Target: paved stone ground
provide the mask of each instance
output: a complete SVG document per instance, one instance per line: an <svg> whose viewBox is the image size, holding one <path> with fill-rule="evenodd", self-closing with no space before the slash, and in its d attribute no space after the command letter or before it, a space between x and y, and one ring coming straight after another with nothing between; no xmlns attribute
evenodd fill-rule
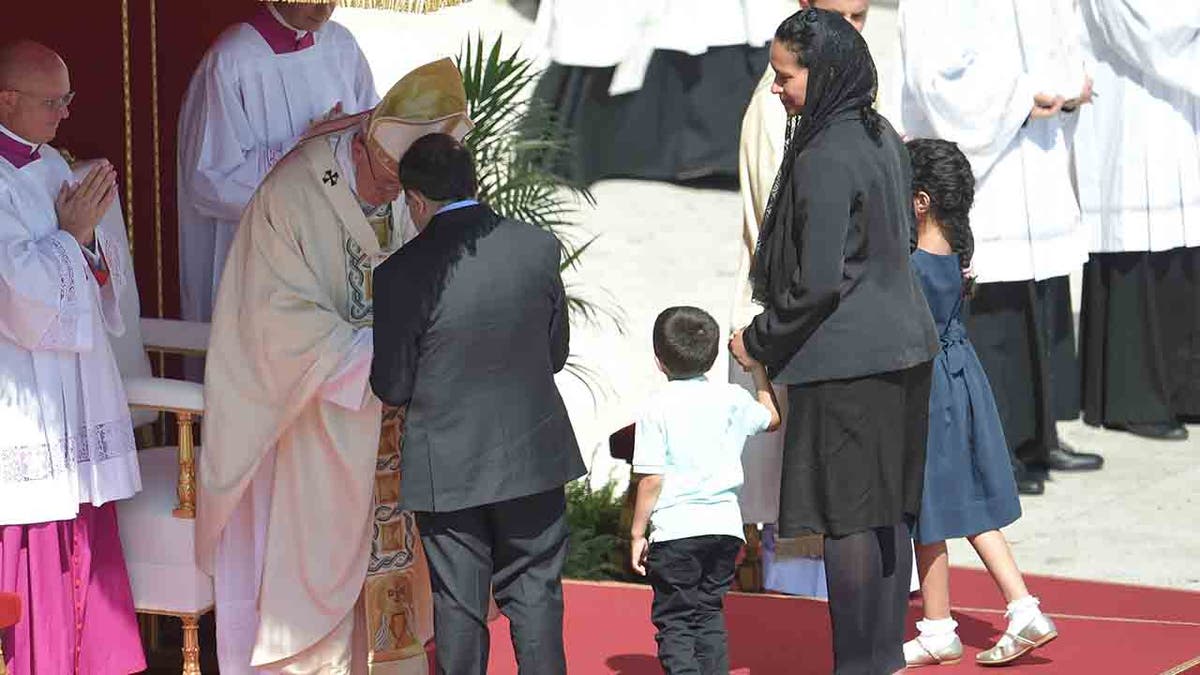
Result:
<svg viewBox="0 0 1200 675"><path fill-rule="evenodd" d="M624 334L608 323L574 326L572 349L579 362L595 370L604 388L591 392L572 376L560 375L560 385L595 481L624 476L625 469L607 457L606 435L632 420L639 402L662 381L653 364L649 335L656 312L672 304L694 304L707 309L725 326L733 291L740 223L739 199L735 192L637 181L604 181L593 187L597 205L580 210L581 234L600 234L578 271L567 277L580 293L621 313ZM1079 475L1056 474L1045 495L1024 500L1025 516L1007 531L1023 570L1034 573L1200 590L1200 440L1160 444L1069 423L1061 426L1063 437L1078 448L1101 452L1108 461L1104 471ZM530 20L500 0L480 0L424 18L342 8L336 16L357 35L382 87L418 64L457 52L464 39L481 31L487 38L501 31L513 45L529 33ZM872 11L866 34L879 62L882 101L886 109L895 75L895 3L879 2ZM955 565L980 566L966 542L955 542L950 552Z"/></svg>

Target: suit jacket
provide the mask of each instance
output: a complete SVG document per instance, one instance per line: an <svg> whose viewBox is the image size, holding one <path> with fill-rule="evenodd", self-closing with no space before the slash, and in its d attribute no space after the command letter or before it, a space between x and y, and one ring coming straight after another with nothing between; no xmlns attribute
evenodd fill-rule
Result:
<svg viewBox="0 0 1200 675"><path fill-rule="evenodd" d="M743 335L748 353L765 365L774 382L787 385L861 377L904 369L932 359L939 349L938 337L928 306L908 259L916 243L914 217L911 204L911 169L909 156L901 140L885 121L879 143L869 137L856 111L836 118L795 157L790 180L781 185L778 197L779 221L769 236L784 237L790 267L779 276L790 280L786 288L774 289L762 313L755 317Z"/></svg>
<svg viewBox="0 0 1200 675"><path fill-rule="evenodd" d="M401 505L407 510L445 512L504 501L553 489L586 473L571 424L552 376L565 366L569 345L569 327L565 294L560 274L560 244L552 234L527 224L501 218L485 206L477 205L440 213L425 230L374 271L374 357L371 374L372 389L388 405L408 405L402 451Z"/></svg>

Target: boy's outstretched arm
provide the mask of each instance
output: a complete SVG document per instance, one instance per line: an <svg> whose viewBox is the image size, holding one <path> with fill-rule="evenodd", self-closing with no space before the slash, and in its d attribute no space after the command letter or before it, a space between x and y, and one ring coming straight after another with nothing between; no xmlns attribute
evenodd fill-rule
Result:
<svg viewBox="0 0 1200 675"><path fill-rule="evenodd" d="M659 474L645 474L636 477L636 490L635 509L632 520L631 529L631 566L634 571L644 576L646 573L645 562L648 551L648 541L646 537L646 532L652 512L661 492L663 475Z"/></svg>
<svg viewBox="0 0 1200 675"><path fill-rule="evenodd" d="M773 387L768 377L764 366L756 362L750 370L754 383L758 402L769 410L771 414L771 420L765 431L772 432L778 429L781 424L781 416Z"/></svg>

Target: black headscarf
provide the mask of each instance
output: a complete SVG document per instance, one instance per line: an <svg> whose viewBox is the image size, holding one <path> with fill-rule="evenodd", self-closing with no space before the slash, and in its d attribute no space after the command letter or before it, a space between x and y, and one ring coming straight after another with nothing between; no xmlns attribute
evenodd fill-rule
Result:
<svg viewBox="0 0 1200 675"><path fill-rule="evenodd" d="M782 160L767 204L751 271L754 300L766 305L773 293L782 290L790 280L793 270L780 268L781 257L776 254L787 238L778 233L780 187L790 181L795 160L813 138L834 120L850 113L858 112L869 136L879 142L882 121L872 107L876 95L877 81L876 68L864 39L840 14L824 10L809 8L797 12L783 22L776 31L775 41L784 44L797 57L798 63L809 70L804 107L798 123L789 118L788 135Z"/></svg>

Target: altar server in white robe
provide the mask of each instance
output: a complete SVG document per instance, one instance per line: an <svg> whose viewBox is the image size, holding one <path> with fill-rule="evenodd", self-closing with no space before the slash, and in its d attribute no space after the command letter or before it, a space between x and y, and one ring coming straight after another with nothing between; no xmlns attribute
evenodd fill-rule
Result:
<svg viewBox="0 0 1200 675"><path fill-rule="evenodd" d="M767 62L767 46L779 21L787 17L787 7L774 0L540 0L535 27L525 43L546 54L551 61L535 91L535 96L559 112L559 121L572 132L572 152L567 169L572 177L588 185L604 177L618 176L657 180L689 180L714 175L733 176L736 170L736 136L740 113L755 85L754 73Z"/></svg>
<svg viewBox="0 0 1200 675"><path fill-rule="evenodd" d="M777 434L760 434L747 439L747 448L742 457L745 480L739 498L743 521L748 525L763 524L763 584L767 590L811 597L825 597L827 593L821 551L821 536L779 540L773 527L778 518L784 432ZM741 123L738 165L743 224L730 326L746 326L763 309L752 301L749 273L766 205L782 160L788 116L777 95L771 91L776 72L768 65L752 96ZM861 33L865 24L871 0L799 0L800 8L811 7L839 13ZM729 356L729 381L753 391L753 379ZM786 410L786 387L776 387L775 391L782 410Z"/></svg>
<svg viewBox="0 0 1200 675"><path fill-rule="evenodd" d="M432 632L431 591L412 516L399 510L397 467L402 417L393 407L386 416L367 383L373 351L372 269L403 242L390 205L399 194L398 159L412 142L425 133L448 133L461 138L470 127L461 77L452 62L445 58L405 75L374 110L325 123L284 158L258 188L237 230L216 302L205 379L204 447L198 466L197 563L214 576L220 672L359 673L370 649L375 666L393 656L404 675L426 672L424 644ZM367 576L395 571L381 588ZM381 523L376 516L380 509L391 514Z"/></svg>
<svg viewBox="0 0 1200 675"><path fill-rule="evenodd" d="M231 26L222 33L198 65L185 96L179 120L178 181L179 259L182 319L208 322L226 256L242 213L264 176L299 140L316 121L340 114L355 114L374 106L378 98L370 68L351 32L329 18L337 3L267 2L246 21Z"/></svg>
<svg viewBox="0 0 1200 675"><path fill-rule="evenodd" d="M1084 226L1089 238L1091 257L1085 268L1081 325L1085 421L1151 438L1183 440L1189 435L1179 420L1200 418L1200 257L1200 2L1166 3L1154 0L1081 0L1080 6L1086 46L1094 62L1095 88L1103 95L1082 111L1074 147L1074 162Z"/></svg>
<svg viewBox="0 0 1200 675"><path fill-rule="evenodd" d="M18 593L25 608L20 622L2 634L4 656L14 675L58 675L62 673L127 673L143 671L145 664L118 528L115 501L133 496L141 487L131 417L108 336L124 330L118 299L128 279L124 244L96 227L116 197L115 170L106 162L100 163L79 183L60 154L48 146L73 99L67 67L53 51L36 43L21 41L0 46L0 591Z"/></svg>
<svg viewBox="0 0 1200 675"><path fill-rule="evenodd" d="M1071 0L902 0L898 11L904 78L898 125L908 137L938 137L957 143L971 163L977 182L971 220L975 244L973 266L978 284L967 325L994 392L1022 494L1041 494L1045 469L1076 470L1100 468L1102 457L1069 449L1058 439L1054 421L1079 417L1079 369L1075 354L1069 278L1086 260L1087 248L1071 177L1069 143L1076 109L1090 100L1091 84L1087 77Z"/></svg>

